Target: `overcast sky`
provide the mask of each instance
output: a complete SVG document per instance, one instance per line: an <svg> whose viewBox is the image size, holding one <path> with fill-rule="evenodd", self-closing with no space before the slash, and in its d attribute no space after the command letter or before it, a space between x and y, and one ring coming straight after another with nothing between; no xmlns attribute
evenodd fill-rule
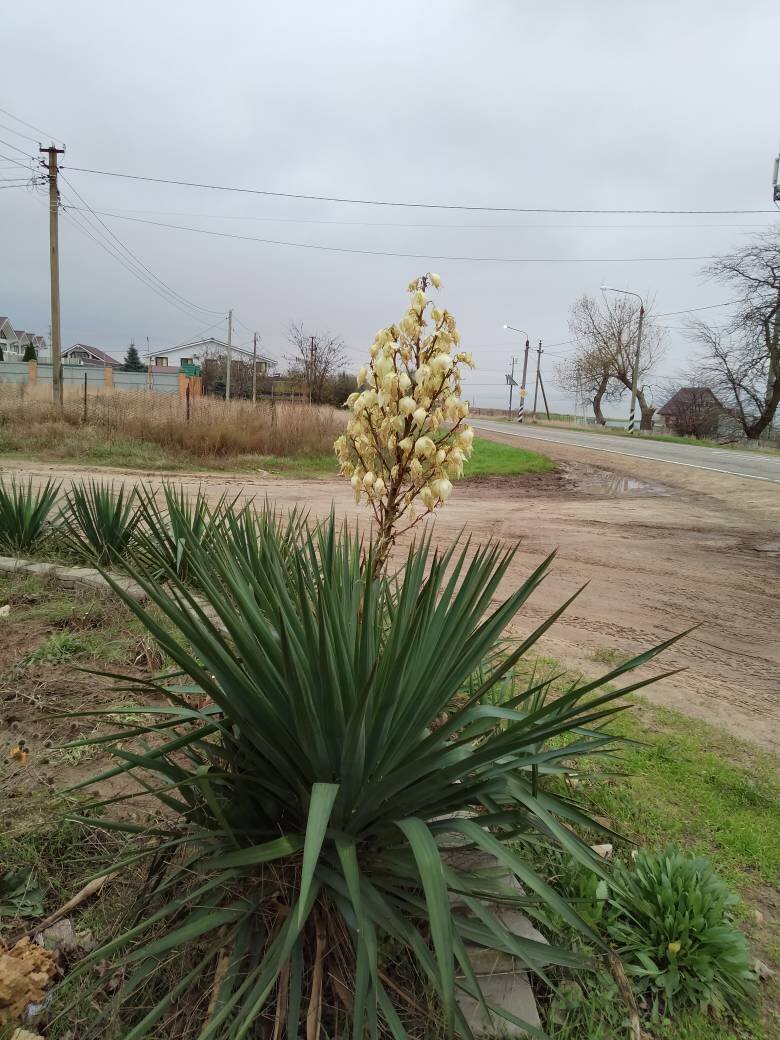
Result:
<svg viewBox="0 0 780 1040"><path fill-rule="evenodd" d="M96 210L256 238L424 256L516 258L523 264L377 256L298 248L198 234L102 216L109 229L187 302L181 311L151 291L76 226L77 212L61 219L63 345L81 341L121 354L132 337L142 347L170 346L201 333L226 336L225 312L235 308L239 344L256 328L266 353L281 359L289 322L341 334L357 367L377 329L401 317L409 278L430 268L443 277L442 302L457 316L464 341L478 362L468 393L481 404L503 404L508 361L521 344L501 328L505 321L552 346L543 361L552 385L554 366L569 349L568 310L575 297L606 282L654 296L659 313L728 300L728 289L702 282L699 259L626 262L629 258L706 256L730 250L771 221L771 167L778 145L776 60L780 13L771 0L681 0L529 3L524 0L393 0L389 2L214 2L105 4L40 0L4 18L1 107L65 142L63 201L81 206L73 188ZM44 196L21 188L0 189L0 310L18 326L48 335L49 324L48 223ZM482 212L317 202L174 186L69 171L81 167L172 179L346 198L496 207L761 210L749 215L598 215ZM677 317L670 317L666 360L658 380L681 367L690 350ZM39 135L0 113L0 140L34 154ZM3 182L20 171L0 158ZM0 155L26 161L20 152L0 143ZM554 390L553 405L571 404Z"/></svg>

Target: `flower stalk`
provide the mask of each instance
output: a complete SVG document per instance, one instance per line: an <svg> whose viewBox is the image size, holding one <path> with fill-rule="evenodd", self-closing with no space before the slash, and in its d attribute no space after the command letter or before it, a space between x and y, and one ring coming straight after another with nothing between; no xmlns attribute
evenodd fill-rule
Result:
<svg viewBox="0 0 780 1040"><path fill-rule="evenodd" d="M374 561L375 574L383 570L396 539L445 503L472 450L473 431L466 421L469 403L462 400L462 367L474 368L471 354L457 350L461 339L453 315L437 307L427 294L430 287L440 288L440 278L430 272L409 283L410 306L399 323L379 330L369 351L371 360L357 373L358 390L346 400L352 413L345 434L334 442L341 473L349 478L358 504L365 498L373 512L377 525Z"/></svg>

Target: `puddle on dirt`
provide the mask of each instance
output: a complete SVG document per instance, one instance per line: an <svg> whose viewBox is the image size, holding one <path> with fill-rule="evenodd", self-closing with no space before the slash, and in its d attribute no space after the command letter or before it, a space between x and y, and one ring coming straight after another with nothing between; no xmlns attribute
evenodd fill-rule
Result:
<svg viewBox="0 0 780 1040"><path fill-rule="evenodd" d="M669 489L663 485L642 480L595 467L579 465L567 467L569 479L574 483L579 492L606 497L643 496L664 496L670 493Z"/></svg>

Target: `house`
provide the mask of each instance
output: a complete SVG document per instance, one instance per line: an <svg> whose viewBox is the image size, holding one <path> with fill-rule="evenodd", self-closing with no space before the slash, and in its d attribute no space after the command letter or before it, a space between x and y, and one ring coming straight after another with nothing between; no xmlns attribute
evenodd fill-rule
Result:
<svg viewBox="0 0 780 1040"><path fill-rule="evenodd" d="M705 437L717 435L721 420L730 413L709 387L682 387L665 404L656 411L653 417L653 428L685 436Z"/></svg>
<svg viewBox="0 0 780 1040"><path fill-rule="evenodd" d="M163 370L171 367L178 368L193 365L202 366L206 360L224 360L228 350L228 344L212 337L193 341L173 347L159 349L144 355L145 362L150 365L153 371ZM252 363L253 352L232 344L230 349L232 360ZM258 375L264 375L276 364L273 359L258 353L256 358Z"/></svg>
<svg viewBox="0 0 780 1040"><path fill-rule="evenodd" d="M77 343L63 351L61 355L63 363L99 366L103 367L108 366L117 369L121 367L121 362L101 349L81 343Z"/></svg>
<svg viewBox="0 0 780 1040"><path fill-rule="evenodd" d="M39 359L46 353L46 341L43 336L14 328L8 317L0 316L0 350L5 361L21 361L28 346L33 346Z"/></svg>

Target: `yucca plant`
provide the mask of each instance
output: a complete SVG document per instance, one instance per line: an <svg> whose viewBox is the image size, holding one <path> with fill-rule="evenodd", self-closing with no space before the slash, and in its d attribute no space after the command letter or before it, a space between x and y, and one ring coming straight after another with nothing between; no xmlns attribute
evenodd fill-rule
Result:
<svg viewBox="0 0 780 1040"><path fill-rule="evenodd" d="M142 513L137 507L137 493L134 487L129 491L121 484L117 490L114 484L90 480L79 485L74 485L65 495L66 500L61 512L61 530L68 546L78 557L102 565L117 564L125 558L136 530L142 518Z"/></svg>
<svg viewBox="0 0 780 1040"><path fill-rule="evenodd" d="M227 515L233 515L239 495L231 498L225 492L212 507L203 488L199 487L194 497L188 496L184 488L165 483L162 488L162 505L159 493L145 488L138 489L138 497L142 530L134 541L132 557L149 572L157 568L161 577L168 571L172 571L182 578L187 578L189 573L186 553L188 533L201 545L208 548L223 535Z"/></svg>
<svg viewBox="0 0 780 1040"><path fill-rule="evenodd" d="M26 484L18 483L13 476L8 486L0 477L0 550L5 552L20 553L29 551L39 545L47 535L47 521L60 489L60 484L50 479L43 486L34 487L31 477Z"/></svg>
<svg viewBox="0 0 780 1040"><path fill-rule="evenodd" d="M439 1001L445 1032L472 1036L455 998L458 988L482 1000L467 942L514 955L535 972L550 964L577 966L581 957L566 948L538 943L511 932L494 911L496 902L546 920L548 911L598 941L576 912L530 867L526 850L549 842L598 871L600 862L570 827L600 827L548 781L575 757L604 752L614 739L597 727L619 709L618 698L651 679L618 690L601 688L653 657L662 646L626 662L599 681L575 683L556 699L539 699L534 684L499 705L487 696L561 613L565 605L509 653L494 657L503 632L549 569L549 559L499 605L490 607L514 555L495 544L433 553L428 542L413 546L395 577L379 576L359 537L339 531L332 519L317 529L270 526L249 559L218 542L207 549L185 533L197 597L171 568L163 586L149 570L133 571L154 604L154 612L123 598L186 678L175 685L127 680L129 688L159 691L169 706L122 708L123 717L137 715L138 727L83 742L106 742L117 764L81 787L126 773L162 802L163 814L145 827L91 814L128 796L94 802L82 822L127 831L139 842L112 871L148 858L148 874L129 928L86 957L78 972L109 959L117 964L118 991L90 1027L95 1036L112 1020L124 1040L160 1035L161 1022L176 1019L177 1036L215 1038L341 1036L345 1018L352 1038L407 1037L409 1009L382 965L387 943L405 951ZM454 865L443 846L453 843L494 855L522 883L523 891L481 869ZM462 693L485 660L491 663L483 681L464 697ZM466 912L450 911L456 896ZM522 1026L509 1011L495 1012ZM175 978L162 969L175 963Z"/></svg>

